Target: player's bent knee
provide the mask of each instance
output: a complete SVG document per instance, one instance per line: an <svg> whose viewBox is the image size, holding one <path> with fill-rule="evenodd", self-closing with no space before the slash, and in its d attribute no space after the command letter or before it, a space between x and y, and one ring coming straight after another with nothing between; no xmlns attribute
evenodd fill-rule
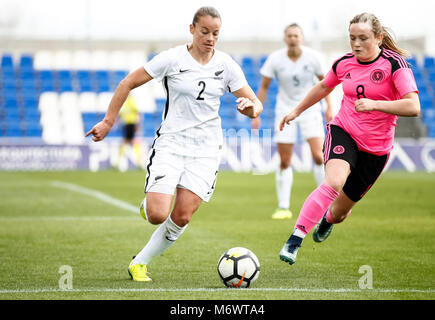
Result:
<svg viewBox="0 0 435 320"><path fill-rule="evenodd" d="M171 218L172 220L177 226L182 227L186 226L190 221L192 216L190 215L175 216L171 215Z"/></svg>
<svg viewBox="0 0 435 320"><path fill-rule="evenodd" d="M333 177L329 176L325 178L325 183L335 190L335 191L340 192L342 189L345 183L345 179L344 181L339 177Z"/></svg>
<svg viewBox="0 0 435 320"><path fill-rule="evenodd" d="M156 210L152 208L147 207L146 213L147 211L147 219L150 223L155 225L163 223L167 218L169 214L168 212L163 212L160 210Z"/></svg>
<svg viewBox="0 0 435 320"><path fill-rule="evenodd" d="M339 181L333 181L330 183L326 183L331 187L336 191L339 192L341 191L344 184Z"/></svg>
<svg viewBox="0 0 435 320"><path fill-rule="evenodd" d="M174 210L171 215L171 218L174 223L180 227L183 227L189 223L193 215L193 213L187 210L178 210L176 211Z"/></svg>
<svg viewBox="0 0 435 320"><path fill-rule="evenodd" d="M315 155L314 157L313 155L313 160L316 165L322 165L324 162L323 155Z"/></svg>
<svg viewBox="0 0 435 320"><path fill-rule="evenodd" d="M281 161L280 166L281 170L284 170L289 168L291 164L291 161L289 160L287 161Z"/></svg>

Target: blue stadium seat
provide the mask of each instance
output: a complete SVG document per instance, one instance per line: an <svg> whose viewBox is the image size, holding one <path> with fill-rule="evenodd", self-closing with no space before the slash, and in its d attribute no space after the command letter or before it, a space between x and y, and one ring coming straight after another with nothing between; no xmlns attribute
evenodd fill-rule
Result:
<svg viewBox="0 0 435 320"><path fill-rule="evenodd" d="M95 75L97 80L104 79L108 79L109 77L109 71L105 70L97 70L96 72L95 70Z"/></svg>
<svg viewBox="0 0 435 320"><path fill-rule="evenodd" d="M32 123L33 124L39 124L40 120L40 116L39 114L31 113L25 113L24 118L23 120L28 124Z"/></svg>
<svg viewBox="0 0 435 320"><path fill-rule="evenodd" d="M222 128L225 129L237 129L238 123L237 119L235 117L231 117L233 118L222 119Z"/></svg>
<svg viewBox="0 0 435 320"><path fill-rule="evenodd" d="M1 79L3 82L6 81L10 80L11 81L15 81L16 79L15 74L13 70L12 71L4 70L0 69L1 71Z"/></svg>
<svg viewBox="0 0 435 320"><path fill-rule="evenodd" d="M78 80L79 92L90 92L94 91L93 89L92 82L90 77L79 77Z"/></svg>
<svg viewBox="0 0 435 320"><path fill-rule="evenodd" d="M149 54L147 58L148 60L146 61L150 61L153 57L157 55L158 54L153 52Z"/></svg>
<svg viewBox="0 0 435 320"><path fill-rule="evenodd" d="M41 94L43 92L56 91L56 86L55 88L54 80L52 79L44 79L46 80L41 80L40 87Z"/></svg>
<svg viewBox="0 0 435 320"><path fill-rule="evenodd" d="M25 136L30 137L41 137L42 135L42 129L40 128L26 128L25 132Z"/></svg>
<svg viewBox="0 0 435 320"><path fill-rule="evenodd" d="M12 72L14 71L14 67L12 54L4 53L3 53L1 58L0 67L3 73L4 72Z"/></svg>
<svg viewBox="0 0 435 320"><path fill-rule="evenodd" d="M3 91L13 90L14 92L17 88L17 83L15 79L16 78L5 78L1 80L1 85L3 89Z"/></svg>
<svg viewBox="0 0 435 320"><path fill-rule="evenodd" d="M232 109L228 107L224 107L220 106L222 107L219 110L219 115L222 119L222 121L226 120L227 119L234 118L235 116L235 112L238 112L234 109Z"/></svg>
<svg viewBox="0 0 435 320"><path fill-rule="evenodd" d="M4 99L3 104L4 102L4 108L7 109L18 109L18 101L16 95L15 96L11 95L11 96L4 95Z"/></svg>
<svg viewBox="0 0 435 320"><path fill-rule="evenodd" d="M102 85L106 85L108 86L110 81L109 72L110 71L104 70L98 70L95 72L95 76L98 87L101 87Z"/></svg>
<svg viewBox="0 0 435 320"><path fill-rule="evenodd" d="M74 91L72 83L72 81L67 79L62 79L64 80L60 80L60 84L59 89L60 92L70 92Z"/></svg>
<svg viewBox="0 0 435 320"><path fill-rule="evenodd" d="M166 103L166 99L165 99L157 98L159 99L155 99L156 109L157 112L163 112L163 111L165 108Z"/></svg>
<svg viewBox="0 0 435 320"><path fill-rule="evenodd" d="M226 92L221 98L221 103L224 104L235 105L235 102L237 98L231 93L230 92Z"/></svg>
<svg viewBox="0 0 435 320"><path fill-rule="evenodd" d="M24 128L25 126L26 130L31 129L39 129L39 130L41 129L41 125L40 125L39 121L35 122L25 121L24 124L25 122Z"/></svg>
<svg viewBox="0 0 435 320"><path fill-rule="evenodd" d="M251 67L256 65L254 58L251 56L246 55L242 57L241 62L242 68L245 67Z"/></svg>
<svg viewBox="0 0 435 320"><path fill-rule="evenodd" d="M434 107L434 103L433 105L434 100L433 96L430 94L419 94L420 104L422 109L429 109Z"/></svg>
<svg viewBox="0 0 435 320"><path fill-rule="evenodd" d="M409 57L411 58L406 59L406 60L410 65L411 68L416 67L418 67L418 62L416 57L414 56Z"/></svg>
<svg viewBox="0 0 435 320"><path fill-rule="evenodd" d="M120 82L128 75L128 72L123 70L115 70L117 71L110 72L109 75L110 91L115 91Z"/></svg>
<svg viewBox="0 0 435 320"><path fill-rule="evenodd" d="M35 94L36 94L37 86L35 81L32 77L32 79L25 79L21 81L21 87L22 93L26 92L26 95Z"/></svg>
<svg viewBox="0 0 435 320"><path fill-rule="evenodd" d="M428 69L432 69L435 68L435 58L431 56L425 56L424 59L423 64L424 68Z"/></svg>
<svg viewBox="0 0 435 320"><path fill-rule="evenodd" d="M40 70L39 73L39 77L41 80L46 79L51 79L51 81L54 77L53 72L52 70Z"/></svg>
<svg viewBox="0 0 435 320"><path fill-rule="evenodd" d="M105 116L105 113L101 112L97 113L95 113L97 123L98 122L99 122L103 120Z"/></svg>
<svg viewBox="0 0 435 320"><path fill-rule="evenodd" d="M6 127L5 134L5 136L10 137L23 137L23 131L21 129L17 128L12 128Z"/></svg>
<svg viewBox="0 0 435 320"><path fill-rule="evenodd" d="M259 68L261 68L264 64L267 59L268 56L266 55L262 55L261 57L260 55L259 62Z"/></svg>
<svg viewBox="0 0 435 320"><path fill-rule="evenodd" d="M30 109L34 109L37 110L38 108L38 98L36 95L32 96L28 95L30 96L23 96L23 106L26 110Z"/></svg>
<svg viewBox="0 0 435 320"><path fill-rule="evenodd" d="M22 80L27 79L34 79L35 76L34 73L33 69L29 70L23 69L21 69L19 73L19 76Z"/></svg>
<svg viewBox="0 0 435 320"><path fill-rule="evenodd" d="M83 121L96 121L96 113L92 112L85 112L87 113L82 113L82 117Z"/></svg>
<svg viewBox="0 0 435 320"><path fill-rule="evenodd" d="M419 68L414 68L416 69L412 69L413 74L415 79L417 83L421 82L426 81L426 78L423 73L421 69Z"/></svg>
<svg viewBox="0 0 435 320"><path fill-rule="evenodd" d="M13 119L17 118L17 119L21 118L21 113L19 108L15 107L5 107L4 110L4 118Z"/></svg>
<svg viewBox="0 0 435 320"><path fill-rule="evenodd" d="M55 83L54 78L53 72L50 70L42 70L39 72L40 86L40 91L43 92L52 91L56 91Z"/></svg>
<svg viewBox="0 0 435 320"><path fill-rule="evenodd" d="M113 126L108 135L108 137L122 137L122 126L121 125L115 126Z"/></svg>
<svg viewBox="0 0 435 320"><path fill-rule="evenodd" d="M9 121L6 117L5 119L5 124L8 129L13 130L22 130L22 125L20 120L18 118L17 121Z"/></svg>
<svg viewBox="0 0 435 320"><path fill-rule="evenodd" d="M21 70L33 70L33 56L30 54L22 54L20 57L19 65Z"/></svg>
<svg viewBox="0 0 435 320"><path fill-rule="evenodd" d="M124 70L118 70L109 74L110 78L111 78L111 82L118 84L122 80L128 75L128 72Z"/></svg>
<svg viewBox="0 0 435 320"><path fill-rule="evenodd" d="M108 78L101 78L97 80L97 88L96 90L98 93L103 92L108 92L112 89L111 88Z"/></svg>
<svg viewBox="0 0 435 320"><path fill-rule="evenodd" d="M74 91L73 89L72 78L72 74L70 70L60 70L57 72L57 76L59 83L59 91L61 92Z"/></svg>
<svg viewBox="0 0 435 320"><path fill-rule="evenodd" d="M70 79L72 78L72 74L70 70L59 70L57 73L58 78L61 79Z"/></svg>
<svg viewBox="0 0 435 320"><path fill-rule="evenodd" d="M425 82L421 82L423 83L417 83L418 91L419 91L419 95L425 95L429 94L429 89Z"/></svg>
<svg viewBox="0 0 435 320"><path fill-rule="evenodd" d="M273 131L274 125L274 117L262 117L261 120L261 128L264 129L272 129Z"/></svg>

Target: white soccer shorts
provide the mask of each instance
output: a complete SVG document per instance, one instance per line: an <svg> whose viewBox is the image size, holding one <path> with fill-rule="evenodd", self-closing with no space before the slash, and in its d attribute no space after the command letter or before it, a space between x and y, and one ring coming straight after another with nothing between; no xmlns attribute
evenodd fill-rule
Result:
<svg viewBox="0 0 435 320"><path fill-rule="evenodd" d="M275 119L274 136L274 143L295 144L298 140L298 129L300 130L301 138L305 140L316 137L324 138L325 134L324 130L323 119L320 111L312 112L303 113L297 118L288 125L286 124L282 132L279 129L279 125L285 114L277 114Z"/></svg>
<svg viewBox="0 0 435 320"><path fill-rule="evenodd" d="M217 175L220 163L220 156L210 157L194 157L175 154L164 150L151 149L149 152L148 162L146 167L147 173L144 192L155 192L173 195L177 187L188 189L200 197L204 202L208 202L212 195L216 184Z"/></svg>

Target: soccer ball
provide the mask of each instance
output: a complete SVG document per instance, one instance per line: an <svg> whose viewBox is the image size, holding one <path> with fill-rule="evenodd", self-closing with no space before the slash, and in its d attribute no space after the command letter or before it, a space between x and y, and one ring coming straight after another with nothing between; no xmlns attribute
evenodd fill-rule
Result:
<svg viewBox="0 0 435 320"><path fill-rule="evenodd" d="M248 249L241 247L235 247L226 251L219 259L217 267L218 273L224 284L228 287L236 287L247 288L258 278L260 271L260 264L258 259L254 253Z"/></svg>

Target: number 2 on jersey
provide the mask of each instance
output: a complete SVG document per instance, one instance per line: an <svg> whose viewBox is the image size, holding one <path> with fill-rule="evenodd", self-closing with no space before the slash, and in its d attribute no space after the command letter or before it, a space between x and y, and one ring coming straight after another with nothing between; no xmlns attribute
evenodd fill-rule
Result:
<svg viewBox="0 0 435 320"><path fill-rule="evenodd" d="M202 86L202 88L197 97L196 100L203 100L205 99L201 96L203 93L205 89L206 85L207 84L203 81L200 81L198 84L198 86Z"/></svg>

